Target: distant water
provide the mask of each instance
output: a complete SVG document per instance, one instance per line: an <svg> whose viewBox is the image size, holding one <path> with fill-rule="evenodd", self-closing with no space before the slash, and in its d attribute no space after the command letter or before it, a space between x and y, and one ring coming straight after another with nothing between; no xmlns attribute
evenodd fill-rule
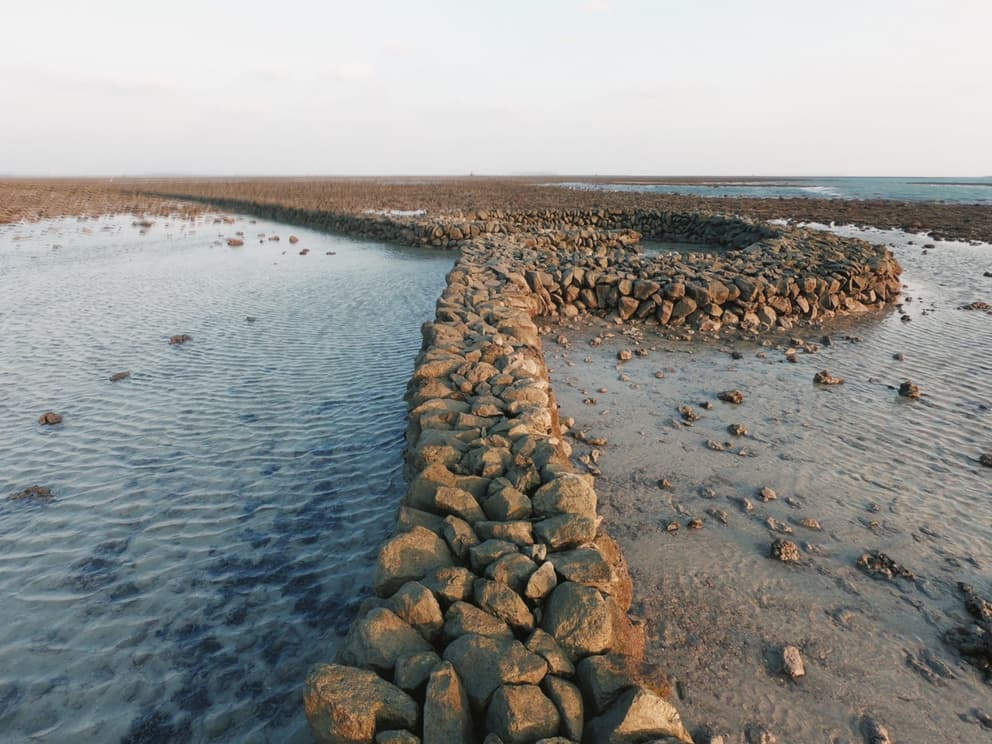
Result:
<svg viewBox="0 0 992 744"><path fill-rule="evenodd" d="M301 689L309 665L330 658L369 582L376 548L392 531L395 505L404 490L401 455L406 419L402 395L420 342L419 325L430 318L452 255L350 240L270 223L158 222L144 235L127 218L0 226L0 597L0 740L55 742L307 741ZM52 503L11 502L5 496L32 484L50 485L58 496ZM49 408L65 414L61 427L39 427L36 417ZM245 231L245 246L233 249L217 238ZM191 334L187 345L168 346L170 334ZM125 369L133 376L113 384L109 375ZM260 241L258 233L282 235L281 242ZM302 238L297 246L287 243L290 231Z"/></svg>
<svg viewBox="0 0 992 744"><path fill-rule="evenodd" d="M894 178L802 178L766 179L751 181L745 179L735 182L719 182L691 184L670 184L638 183L634 178L616 183L598 183L576 182L557 184L566 187L579 189L689 195L711 197L792 198L843 199L863 200L878 199L992 205L992 177L978 178Z"/></svg>

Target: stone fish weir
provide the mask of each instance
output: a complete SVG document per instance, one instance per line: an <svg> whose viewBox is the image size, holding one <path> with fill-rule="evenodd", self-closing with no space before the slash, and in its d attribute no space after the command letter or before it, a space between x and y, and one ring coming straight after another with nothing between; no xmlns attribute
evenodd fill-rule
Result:
<svg viewBox="0 0 992 744"><path fill-rule="evenodd" d="M707 335L734 328L749 333L823 321L836 316L883 308L899 296L901 269L888 251L856 239L705 213L685 214L639 209L488 211L416 219L376 214L346 214L237 200L201 198L216 206L373 239L461 250L431 322L423 326L423 344L408 390L409 418L405 462L409 488L397 516L396 533L378 552L373 596L362 604L335 663L315 666L305 683L305 708L315 740L334 744L476 742L491 744L590 742L693 742L675 707L638 678L645 645L643 628L628 616L634 588L617 543L602 529L593 479L572 469L534 319L593 313L695 328ZM644 256L635 249L641 237L721 246L721 253Z"/></svg>

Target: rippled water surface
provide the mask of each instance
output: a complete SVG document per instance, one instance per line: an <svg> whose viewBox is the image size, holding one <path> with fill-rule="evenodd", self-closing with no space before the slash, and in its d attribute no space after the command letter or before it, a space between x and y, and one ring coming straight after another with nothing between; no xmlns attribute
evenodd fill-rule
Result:
<svg viewBox="0 0 992 744"><path fill-rule="evenodd" d="M0 739L61 742L284 741L307 740L300 690L309 664L328 659L366 585L377 546L391 532L394 507L402 492L401 455L406 415L402 395L420 340L419 325L430 317L453 256L350 240L271 223L160 220L143 232L127 217L0 226L0 657ZM51 502L7 501L6 495L34 484L50 486L57 496ZM64 424L43 428L36 419L49 408L64 414ZM245 246L233 249L220 239L244 231ZM186 345L169 346L173 334L192 335ZM114 384L108 377L126 369L132 376Z"/></svg>

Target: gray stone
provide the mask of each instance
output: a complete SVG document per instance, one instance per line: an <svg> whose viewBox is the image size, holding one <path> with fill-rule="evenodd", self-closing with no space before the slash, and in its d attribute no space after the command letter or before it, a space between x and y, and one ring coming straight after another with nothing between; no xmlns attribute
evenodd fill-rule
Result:
<svg viewBox="0 0 992 744"><path fill-rule="evenodd" d="M426 651L397 657L394 668L394 682L398 687L413 695L424 688L431 672L442 661L435 651Z"/></svg>
<svg viewBox="0 0 992 744"><path fill-rule="evenodd" d="M450 641L467 634L473 634L495 638L513 638L513 634L509 626L502 620L466 602L454 602L445 614L444 637Z"/></svg>
<svg viewBox="0 0 992 744"><path fill-rule="evenodd" d="M503 555L515 552L519 552L518 546L513 543L502 540L487 540L469 549L469 553L472 570L480 573L491 563Z"/></svg>
<svg viewBox="0 0 992 744"><path fill-rule="evenodd" d="M548 697L558 709L561 720L561 729L565 736L576 741L581 740L584 726L584 707L582 695L575 685L557 676L547 675L540 685Z"/></svg>
<svg viewBox="0 0 992 744"><path fill-rule="evenodd" d="M444 519L442 533L453 554L463 561L468 559L470 548L480 543L479 538L469 523L458 517L450 515Z"/></svg>
<svg viewBox="0 0 992 744"><path fill-rule="evenodd" d="M351 627L343 645L338 653L338 661L346 665L371 669L391 674L397 658L405 655L432 650L431 645L415 629L389 609L383 608L376 608L354 622Z"/></svg>
<svg viewBox="0 0 992 744"><path fill-rule="evenodd" d="M526 642L526 648L532 652L541 656L547 662L550 673L560 676L573 676L575 668L565 652L553 637L540 628L536 628Z"/></svg>
<svg viewBox="0 0 992 744"><path fill-rule="evenodd" d="M373 672L335 664L321 664L312 669L305 684L304 697L305 710L312 733L317 744L366 744L372 741L378 730L414 728L417 723L418 707L414 699Z"/></svg>
<svg viewBox="0 0 992 744"><path fill-rule="evenodd" d="M548 560L553 564L556 571L563 579L594 587L604 592L609 593L618 580L616 573L598 549L591 547L553 553Z"/></svg>
<svg viewBox="0 0 992 744"><path fill-rule="evenodd" d="M529 651L518 641L509 639L497 639L469 634L456 639L445 649L443 657L454 665L462 681L474 709L478 711L484 710L493 692L502 684L539 684L547 672L547 663L539 656Z"/></svg>
<svg viewBox="0 0 992 744"><path fill-rule="evenodd" d="M470 524L485 519L485 515L473 495L467 491L457 487L439 486L436 490L434 500L434 506L437 511L446 514L452 514L464 520Z"/></svg>
<svg viewBox="0 0 992 744"><path fill-rule="evenodd" d="M804 663L799 649L794 646L785 646L782 650L782 668L785 674L794 679L805 676L805 672Z"/></svg>
<svg viewBox="0 0 992 744"><path fill-rule="evenodd" d="M591 720L586 728L585 739L600 744L639 744L655 739L664 741L666 737L688 744L692 744L692 739L682 723L677 710L665 700L643 687L634 687L629 689L603 714Z"/></svg>
<svg viewBox="0 0 992 744"><path fill-rule="evenodd" d="M597 521L592 518L574 515L559 515L534 523L534 532L536 540L546 544L552 551L575 547L590 542L595 539L597 528Z"/></svg>
<svg viewBox="0 0 992 744"><path fill-rule="evenodd" d="M597 500L591 476L571 473L563 473L538 489L532 498L534 514L539 517L551 517L564 514L570 514L592 518L596 518Z"/></svg>
<svg viewBox="0 0 992 744"><path fill-rule="evenodd" d="M410 531L396 535L384 544L378 553L374 583L375 592L381 596L389 596L408 581L420 580L434 568L453 566L453 557L445 541L436 534L422 527L415 526Z"/></svg>
<svg viewBox="0 0 992 744"><path fill-rule="evenodd" d="M487 566L485 573L486 577L507 585L517 593L522 593L527 585L530 578L538 569L537 565L529 558L519 553L508 553Z"/></svg>
<svg viewBox="0 0 992 744"><path fill-rule="evenodd" d="M441 602L449 604L456 601L469 599L472 595L472 586L478 577L467 568L451 566L436 569L428 573L421 582L435 594Z"/></svg>
<svg viewBox="0 0 992 744"><path fill-rule="evenodd" d="M610 649L613 641L613 633L611 613L601 593L594 588L570 582L564 582L557 586L545 604L542 624L542 628L554 638L573 662L587 655L603 653Z"/></svg>
<svg viewBox="0 0 992 744"><path fill-rule="evenodd" d="M554 566L551 562L545 562L535 571L528 578L523 593L527 599L538 601L542 600L557 586L557 577Z"/></svg>
<svg viewBox="0 0 992 744"><path fill-rule="evenodd" d="M542 692L538 686L531 684L501 686L495 691L487 711L486 722L487 729L496 733L507 744L528 744L538 739L556 735L561 721L557 708Z"/></svg>
<svg viewBox="0 0 992 744"><path fill-rule="evenodd" d="M442 662L431 675L426 689L423 713L423 744L467 744L474 741L472 717L466 692L454 667L450 662Z"/></svg>
<svg viewBox="0 0 992 744"><path fill-rule="evenodd" d="M417 582L407 582L387 602L387 607L421 634L426 640L431 641L435 640L444 622L442 612L435 595L424 584Z"/></svg>
<svg viewBox="0 0 992 744"><path fill-rule="evenodd" d="M532 511L531 499L520 491L511 486L507 486L491 495L483 502L482 506L488 518L495 521L510 521L530 518Z"/></svg>
<svg viewBox="0 0 992 744"><path fill-rule="evenodd" d="M533 615L522 598L507 585L495 581L484 579L478 579L473 586L473 594L476 605L481 609L503 620L513 629L520 632L530 632L534 627L534 619Z"/></svg>
<svg viewBox="0 0 992 744"><path fill-rule="evenodd" d="M624 657L611 654L590 656L583 659L576 665L576 677L593 712L597 714L602 712L627 688L634 684Z"/></svg>

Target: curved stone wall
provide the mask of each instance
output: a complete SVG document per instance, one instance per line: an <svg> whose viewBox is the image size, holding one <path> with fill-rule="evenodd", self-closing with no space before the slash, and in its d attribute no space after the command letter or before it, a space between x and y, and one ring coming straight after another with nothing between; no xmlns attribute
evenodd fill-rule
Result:
<svg viewBox="0 0 992 744"><path fill-rule="evenodd" d="M423 343L408 389L409 418L405 464L409 487L397 516L396 533L378 551L373 597L363 603L334 663L315 666L305 684L305 708L317 742L505 742L692 742L673 705L637 678L644 647L643 629L627 615L634 590L618 546L602 528L593 479L572 469L534 318L597 312L714 332L726 327L764 331L883 307L898 297L900 267L884 249L833 235L706 214L680 214L646 210L569 210L493 211L414 218L330 213L248 202L208 200L215 206L372 239L461 249L432 321L423 325ZM719 246L720 252L646 256L636 246L641 236Z"/></svg>

